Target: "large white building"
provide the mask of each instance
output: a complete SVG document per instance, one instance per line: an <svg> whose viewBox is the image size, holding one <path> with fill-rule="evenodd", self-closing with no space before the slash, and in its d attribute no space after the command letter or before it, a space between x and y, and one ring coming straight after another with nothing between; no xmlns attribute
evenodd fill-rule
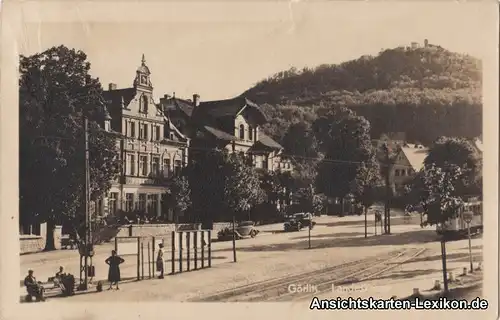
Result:
<svg viewBox="0 0 500 320"><path fill-rule="evenodd" d="M109 101L108 108L109 115L104 128L121 134L117 142L123 164L123 170L118 180L113 182L112 186L106 198L98 204L98 209L102 215L115 215L121 212L132 212L145 213L149 216L162 216L171 221L175 218L166 200L167 187L171 177L179 172L187 163L188 155L189 139L179 132L163 114L162 110L153 98L153 88L150 77L151 73L143 56L141 63L136 72L132 88L118 89L115 84L109 84L108 90L104 92L104 98Z"/></svg>

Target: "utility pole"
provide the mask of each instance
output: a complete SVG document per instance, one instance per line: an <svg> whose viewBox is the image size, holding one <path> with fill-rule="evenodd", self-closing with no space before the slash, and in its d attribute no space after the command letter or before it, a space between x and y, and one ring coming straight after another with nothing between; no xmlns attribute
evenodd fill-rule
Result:
<svg viewBox="0 0 500 320"><path fill-rule="evenodd" d="M85 232L86 230L85 239L85 254L84 267L85 273L84 277L85 279L85 287L89 286L88 285L88 274L89 260L88 262L89 254L89 249L91 242L91 228L90 223L89 192L90 185L89 168L89 146L88 139L89 141L88 132L88 120L86 116L84 116L84 122L85 154Z"/></svg>
<svg viewBox="0 0 500 320"><path fill-rule="evenodd" d="M390 176L390 158L389 151L390 153L389 147L387 143L384 144L385 160L385 166L386 170L385 172L386 194L385 208L384 221L384 230L385 234L390 234L390 199L391 195Z"/></svg>
<svg viewBox="0 0 500 320"><path fill-rule="evenodd" d="M236 232L235 227L236 221L234 213L233 214L232 232L232 236L233 254L233 262L237 262L236 251Z"/></svg>
<svg viewBox="0 0 500 320"><path fill-rule="evenodd" d="M83 118L84 136L85 159L84 157L85 179L84 195L85 221L85 234L83 238L83 245L80 245L79 251L80 255L80 290L88 290L89 258L92 255L91 250L91 238L90 203L90 184L89 161L89 154L88 119L84 114ZM82 271L84 274L82 283ZM84 260L82 267L82 259Z"/></svg>

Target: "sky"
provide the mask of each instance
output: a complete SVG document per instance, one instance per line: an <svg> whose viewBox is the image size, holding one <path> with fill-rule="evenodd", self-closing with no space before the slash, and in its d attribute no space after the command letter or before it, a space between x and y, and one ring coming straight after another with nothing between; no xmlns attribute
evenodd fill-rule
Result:
<svg viewBox="0 0 500 320"><path fill-rule="evenodd" d="M70 1L65 5L58 4L57 10L49 6L25 7L20 17L22 21L18 43L19 54L29 55L60 44L85 51L91 64L91 74L100 78L105 89L111 81L121 88L130 87L143 53L151 73L155 98L175 92L177 97L191 98L194 93L200 94L202 100L216 100L237 96L262 79L293 66L299 68L338 63L368 54L375 55L382 49L392 48L428 39L430 43L440 45L452 51L471 54L484 60L489 53L486 49L497 34L496 7L479 3L433 2L300 2L247 2L237 1L229 3L213 2L125 2L119 5L91 5Z"/></svg>

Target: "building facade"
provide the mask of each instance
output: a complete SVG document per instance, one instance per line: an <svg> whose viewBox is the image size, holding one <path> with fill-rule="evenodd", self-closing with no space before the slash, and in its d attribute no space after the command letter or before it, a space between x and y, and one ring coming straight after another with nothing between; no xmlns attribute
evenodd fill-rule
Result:
<svg viewBox="0 0 500 320"><path fill-rule="evenodd" d="M109 84L109 89L102 94L108 102L108 115L105 125L106 130L119 133L120 138L116 139L123 165L120 177L114 182L107 196L99 206L104 215L116 215L122 212L127 213L135 212L149 216L161 216L172 222L173 214L168 205L166 194L169 182L187 164L189 141L169 120L163 113L160 107L153 99L153 88L150 77L151 73L143 56L141 63L137 71L131 88L117 89L116 84Z"/></svg>
<svg viewBox="0 0 500 320"><path fill-rule="evenodd" d="M428 154L428 148L418 144L406 144L406 143L398 148L393 160L393 164L390 169L390 177L391 187L395 195L401 195L404 191L404 187L424 166L424 161Z"/></svg>
<svg viewBox="0 0 500 320"><path fill-rule="evenodd" d="M261 127L268 121L259 106L248 99L244 97L215 101L200 102L200 95L194 94L192 100L179 99L174 96L165 95L160 101L161 108L174 125L184 134L190 138L192 150L215 149L225 149L231 152L244 153L255 168L271 171L293 171L291 159L285 155L283 147L271 138L262 132Z"/></svg>

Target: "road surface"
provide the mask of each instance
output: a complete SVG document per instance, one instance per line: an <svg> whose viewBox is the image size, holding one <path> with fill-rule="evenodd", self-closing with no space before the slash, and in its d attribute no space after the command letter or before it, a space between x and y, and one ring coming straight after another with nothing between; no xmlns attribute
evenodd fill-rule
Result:
<svg viewBox="0 0 500 320"><path fill-rule="evenodd" d="M380 235L380 228L374 236L373 216L369 217L368 239L364 238L364 216L351 216L343 218L324 216L317 219L317 224L311 233L311 249L309 249L308 231L285 233L262 232L256 238L237 241L237 263L232 263L232 242L214 242L212 246L213 268L164 277L164 280L154 279L122 284L120 291L108 291L71 297L72 301L177 301L288 301L312 298L312 293L293 294L289 292L290 285L319 285L323 287L318 294L332 296L332 283L336 289L362 287L353 293L346 290L334 294L381 296L403 296L411 293L412 287L417 284L424 288L430 287L436 279L440 280L440 247L434 228L420 229L418 216L409 222L400 217L394 218L391 227L392 235ZM52 275L62 263L71 273L78 274L78 260L76 252L61 253L43 253L23 257L22 269L33 268L37 274ZM457 271L468 265L467 240L448 242L448 268ZM105 245L98 248L95 256L97 279L106 279L107 271L103 262L113 245ZM123 278L135 278L137 266L131 261L127 261L122 268ZM473 239L473 248L476 261L481 259L482 244L481 239ZM364 269L374 266L370 271ZM167 262L167 273L170 266Z"/></svg>

